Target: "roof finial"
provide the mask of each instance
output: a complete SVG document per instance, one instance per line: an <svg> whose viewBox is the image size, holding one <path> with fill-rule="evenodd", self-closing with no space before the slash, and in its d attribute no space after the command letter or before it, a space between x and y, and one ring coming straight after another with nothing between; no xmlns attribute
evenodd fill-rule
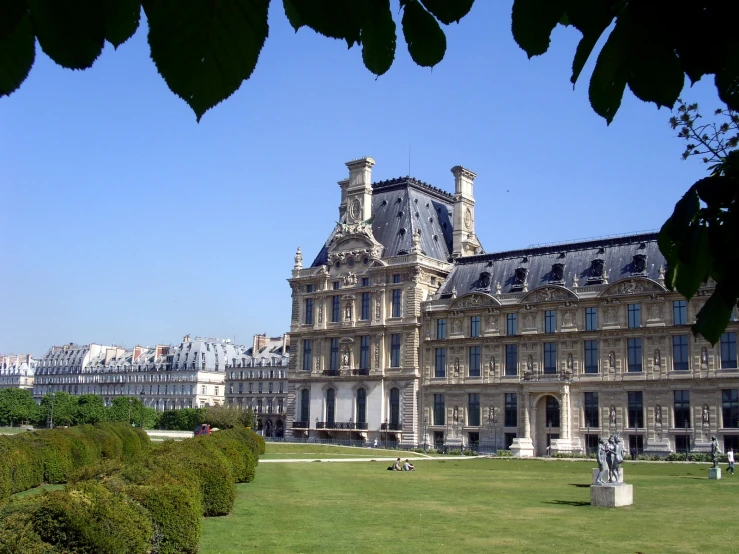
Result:
<svg viewBox="0 0 739 554"><path fill-rule="evenodd" d="M302 253L300 247L298 247L294 258L294 265L293 269L298 270L302 269L302 258L303 260Z"/></svg>

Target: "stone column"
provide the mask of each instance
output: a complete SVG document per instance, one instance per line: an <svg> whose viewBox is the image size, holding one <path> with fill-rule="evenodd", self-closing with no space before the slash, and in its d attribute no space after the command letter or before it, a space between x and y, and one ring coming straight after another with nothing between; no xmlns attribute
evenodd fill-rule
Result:
<svg viewBox="0 0 739 554"><path fill-rule="evenodd" d="M570 439L570 398L569 385L564 384L562 388L561 395L561 420L560 424L561 438L566 439Z"/></svg>
<svg viewBox="0 0 739 554"><path fill-rule="evenodd" d="M530 393L526 392L523 395L524 415L523 438L530 439L531 437L530 412Z"/></svg>

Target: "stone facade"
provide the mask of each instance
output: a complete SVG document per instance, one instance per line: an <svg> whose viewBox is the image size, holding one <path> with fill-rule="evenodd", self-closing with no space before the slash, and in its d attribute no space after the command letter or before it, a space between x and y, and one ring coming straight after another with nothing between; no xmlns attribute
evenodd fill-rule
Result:
<svg viewBox="0 0 739 554"><path fill-rule="evenodd" d="M32 391L34 382L34 378L37 361L31 355L23 354L18 354L14 355L6 355L0 356L0 389L7 388L18 388Z"/></svg>

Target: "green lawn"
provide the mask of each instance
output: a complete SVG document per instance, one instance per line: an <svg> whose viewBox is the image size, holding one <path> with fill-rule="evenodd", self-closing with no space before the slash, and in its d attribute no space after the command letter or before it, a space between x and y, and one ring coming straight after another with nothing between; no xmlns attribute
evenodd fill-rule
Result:
<svg viewBox="0 0 739 554"><path fill-rule="evenodd" d="M0 427L0 435L16 434L21 433L27 432L27 429L18 427Z"/></svg>
<svg viewBox="0 0 739 554"><path fill-rule="evenodd" d="M493 459L416 461L417 472L388 472L386 462L345 463L260 463L254 483L238 485L238 497L232 514L224 518L205 518L201 549L202 554L250 552L441 552L583 552L592 553L734 552L739 490L739 476L726 475L722 481L708 481L706 464L624 464L626 481L634 485L634 506L615 509L597 509L588 505L592 462Z"/></svg>
<svg viewBox="0 0 739 554"><path fill-rule="evenodd" d="M17 493L12 496L19 498L39 494L45 491L62 490L66 486L63 484L46 484L24 491Z"/></svg>
<svg viewBox="0 0 739 554"><path fill-rule="evenodd" d="M410 452L378 448L344 447L328 445L314 444L272 443L268 443L266 453L259 459L311 459L330 458L334 459L347 458L376 458L399 457L408 458L416 456L421 457L426 457Z"/></svg>

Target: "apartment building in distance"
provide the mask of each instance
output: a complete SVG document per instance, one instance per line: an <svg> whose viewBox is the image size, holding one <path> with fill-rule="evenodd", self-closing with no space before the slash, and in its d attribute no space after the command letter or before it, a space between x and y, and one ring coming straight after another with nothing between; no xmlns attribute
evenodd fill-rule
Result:
<svg viewBox="0 0 739 554"><path fill-rule="evenodd" d="M32 391L34 383L35 369L38 361L28 354L15 354L13 355L0 355L0 389L7 388L17 388Z"/></svg>

